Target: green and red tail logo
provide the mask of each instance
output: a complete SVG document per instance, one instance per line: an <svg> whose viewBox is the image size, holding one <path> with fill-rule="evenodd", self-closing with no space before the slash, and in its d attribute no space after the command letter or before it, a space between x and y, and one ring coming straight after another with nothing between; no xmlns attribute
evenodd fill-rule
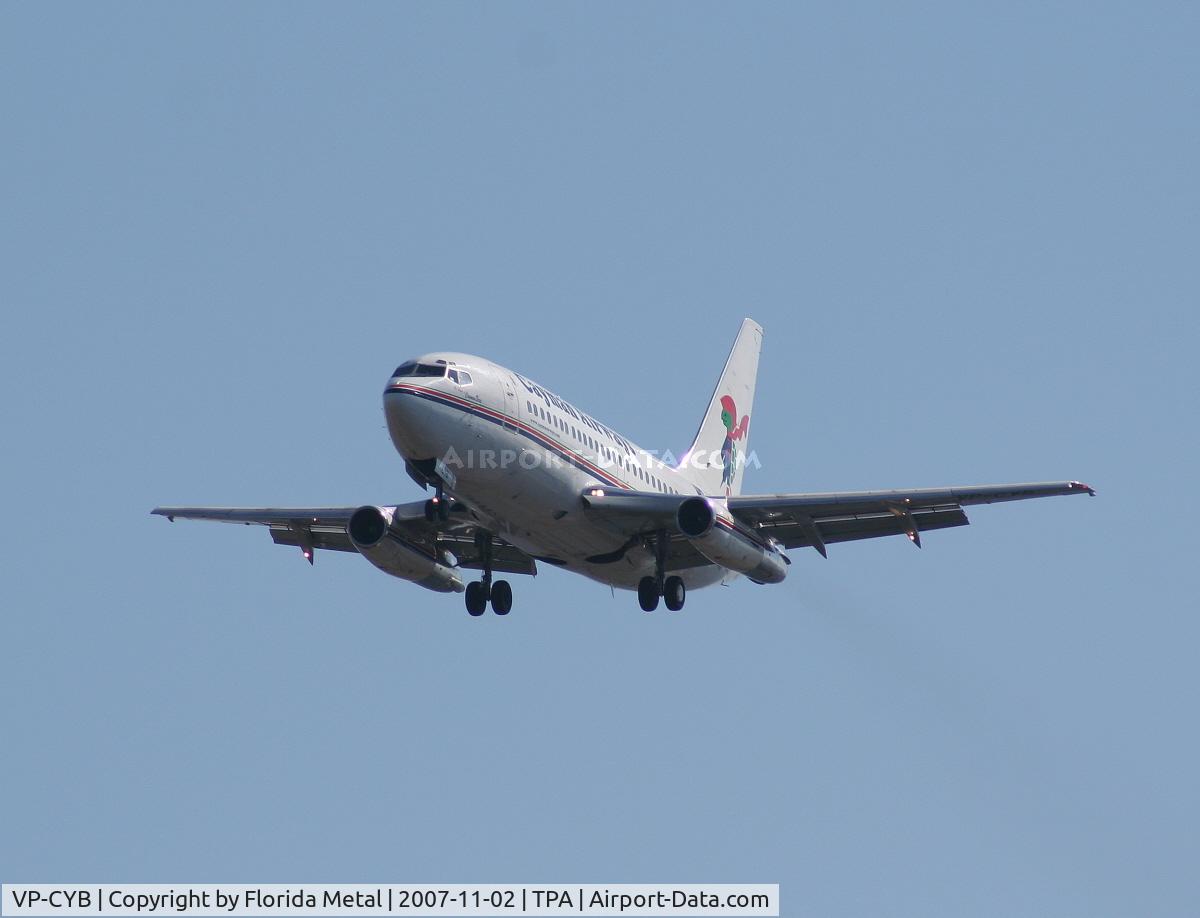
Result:
<svg viewBox="0 0 1200 918"><path fill-rule="evenodd" d="M726 435L721 448L721 455L723 468L722 483L727 490L732 487L736 465L737 442L745 438L750 417L748 413L739 419L735 402L731 396L723 395L720 400L722 421L726 429Z"/></svg>

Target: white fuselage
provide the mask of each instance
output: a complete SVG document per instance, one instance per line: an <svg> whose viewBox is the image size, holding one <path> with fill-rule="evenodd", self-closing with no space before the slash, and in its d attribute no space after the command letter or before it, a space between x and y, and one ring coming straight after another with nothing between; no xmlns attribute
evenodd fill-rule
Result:
<svg viewBox="0 0 1200 918"><path fill-rule="evenodd" d="M656 461L646 451L529 379L485 359L467 354L439 353L418 358L421 364L441 362L470 373L471 382L465 385L450 378L392 377L383 395L384 408L391 440L406 460L442 459L456 478L447 492L470 509L484 526L533 557L617 587L634 589L641 578L654 574L654 553L648 545L632 544L618 560L597 564L586 559L614 552L624 546L627 536L586 515L580 497L586 488L597 487L689 495L701 493L675 470ZM724 568L711 565L679 571L689 590L713 584L733 575ZM721 501L715 501L719 515L727 516Z"/></svg>

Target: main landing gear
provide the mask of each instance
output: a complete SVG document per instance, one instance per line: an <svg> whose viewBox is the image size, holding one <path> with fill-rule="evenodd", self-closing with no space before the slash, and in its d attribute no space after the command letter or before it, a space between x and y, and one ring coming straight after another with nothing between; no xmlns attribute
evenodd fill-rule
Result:
<svg viewBox="0 0 1200 918"><path fill-rule="evenodd" d="M512 607L513 597L509 583L505 580L492 581L492 533L479 529L475 535L477 545L481 551L483 563L483 579L468 584L465 593L465 602L468 613L474 617L481 616L486 610L489 601L495 614L503 616L508 614Z"/></svg>
<svg viewBox="0 0 1200 918"><path fill-rule="evenodd" d="M653 612L657 607L661 596L668 610L677 611L682 610L686 597L686 586L679 576L665 576L665 564L668 541L666 530L659 530L655 536L655 575L643 577L639 582L637 589L640 608L646 612Z"/></svg>

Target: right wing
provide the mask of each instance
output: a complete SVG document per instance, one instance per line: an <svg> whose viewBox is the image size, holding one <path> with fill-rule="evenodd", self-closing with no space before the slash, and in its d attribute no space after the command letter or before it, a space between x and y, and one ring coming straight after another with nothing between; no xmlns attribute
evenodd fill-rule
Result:
<svg viewBox="0 0 1200 918"><path fill-rule="evenodd" d="M267 526L275 544L299 546L311 563L314 548L358 553L346 530L350 517L359 507L288 508L161 507L151 512L169 519L193 519ZM474 539L479 524L468 517L464 505L452 504L450 520L443 522L425 520L423 501L394 506L393 527L404 538L435 553L440 549L450 551L463 569L482 569L482 553ZM497 536L493 536L492 567L496 572L536 575L536 565L532 557Z"/></svg>

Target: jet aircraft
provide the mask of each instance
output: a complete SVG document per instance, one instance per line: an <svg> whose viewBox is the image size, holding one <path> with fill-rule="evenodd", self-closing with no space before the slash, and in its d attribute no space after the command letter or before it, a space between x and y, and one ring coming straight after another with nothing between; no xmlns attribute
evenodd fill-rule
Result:
<svg viewBox="0 0 1200 918"><path fill-rule="evenodd" d="M432 353L403 362L392 372L382 395L388 432L409 476L433 496L412 503L293 508L157 507L151 512L169 519L198 519L266 526L275 543L298 547L311 564L318 549L359 553L381 571L437 592L463 592L468 613L507 615L513 606L512 586L495 574L536 575L539 561L618 588L636 590L643 611L683 609L688 591L744 577L758 584L782 583L792 563L788 551L808 546L824 556L833 543L893 535L904 536L920 548L924 532L968 524L965 506L1056 495L1096 493L1079 481L826 493L742 494L763 328L744 319L691 446L677 461L664 461L532 380L483 357L451 352Z"/></svg>

